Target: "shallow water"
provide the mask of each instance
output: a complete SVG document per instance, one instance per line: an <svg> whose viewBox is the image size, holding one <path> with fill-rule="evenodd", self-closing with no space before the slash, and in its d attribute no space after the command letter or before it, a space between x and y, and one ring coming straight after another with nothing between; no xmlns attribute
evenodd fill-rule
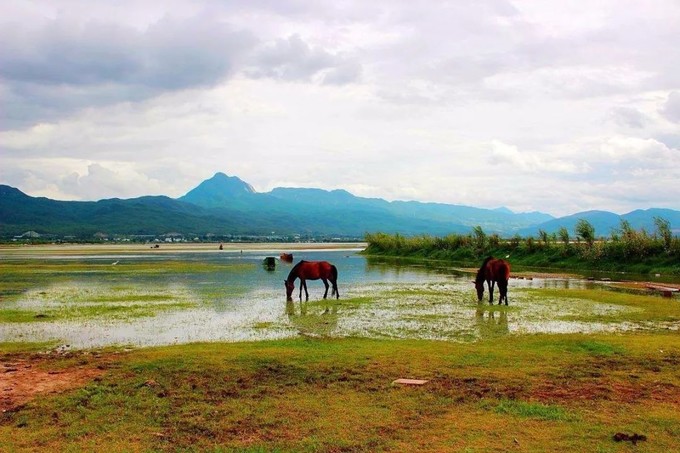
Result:
<svg viewBox="0 0 680 453"><path fill-rule="evenodd" d="M340 300L322 301L323 285L320 281L309 281L310 302L286 302L283 282L293 265L277 261L276 270L266 270L261 264L268 251L229 250L219 253L168 253L156 256L130 254L64 255L33 256L15 261L18 267L49 258L51 264L63 263L64 271L41 275L20 294L3 296L1 310L28 310L40 315L61 310L69 316L30 322L0 323L0 341L54 341L78 348L124 345L144 346L203 341L251 341L299 336L356 336L382 338L414 338L465 341L526 333L600 332L646 328L632 323L603 323L571 321L580 314L617 313L635 309L588 300L548 300L524 290L528 288L577 289L591 287L597 283L566 278L523 280L511 279L509 291L510 304L508 308L478 304L470 276L447 267L403 266L367 259L352 250L295 250L295 260L329 260L338 267ZM174 265L166 273L154 268L170 262ZM70 273L68 265L75 263L81 267ZM113 266L117 266L101 273L102 264Z"/></svg>

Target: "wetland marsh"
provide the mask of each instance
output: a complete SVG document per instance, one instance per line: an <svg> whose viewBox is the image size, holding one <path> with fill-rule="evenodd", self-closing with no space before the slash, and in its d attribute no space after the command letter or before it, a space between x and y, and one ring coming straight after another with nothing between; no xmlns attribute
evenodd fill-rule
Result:
<svg viewBox="0 0 680 453"><path fill-rule="evenodd" d="M323 284L309 281L310 301L286 303L283 282L292 265L278 262L273 272L262 267L262 258L290 250L292 246L258 245L231 247L163 247L159 250L124 247L60 247L14 248L0 252L0 451L231 451L246 452L433 451L674 451L680 432L680 300L619 290L610 282L595 282L572 275L519 272L509 285L509 307L478 304L469 271L440 263L375 260L358 254L359 247L296 246L294 259L326 259L338 266L341 300L322 301ZM417 389L393 384L397 378L419 378L428 382ZM617 435L643 439L636 445L616 441Z"/></svg>
<svg viewBox="0 0 680 453"><path fill-rule="evenodd" d="M300 336L388 338L469 341L490 337L528 333L586 333L657 329L678 331L678 318L670 307L666 316L645 317L644 312L652 306L678 303L673 300L611 292L609 284L572 276L544 274L541 278L510 280L510 307L499 307L477 302L468 273L444 264L401 264L360 255L361 245L349 244L331 246L275 244L230 245L223 251L213 245L163 247L154 250L142 244L135 246L55 246L0 249L0 342L52 342L78 349L119 345L148 346L208 341L247 341L289 338ZM339 269L340 300L322 301L323 287L320 281L310 281L310 301L286 303L283 282L293 265L278 260L274 271L262 267L263 258L291 250L297 260L331 260Z"/></svg>

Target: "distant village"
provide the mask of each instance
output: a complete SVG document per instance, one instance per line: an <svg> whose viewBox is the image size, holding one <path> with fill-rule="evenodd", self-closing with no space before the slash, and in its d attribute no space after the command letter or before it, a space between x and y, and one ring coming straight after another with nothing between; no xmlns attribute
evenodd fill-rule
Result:
<svg viewBox="0 0 680 453"><path fill-rule="evenodd" d="M26 243L153 243L157 244L168 243L203 243L224 242L245 243L252 242L256 243L265 242L279 243L284 242L361 242L365 238L352 236L334 236L307 234L280 235L276 234L264 235L250 235L216 234L210 233L201 235L172 232L156 235L110 234L103 232L98 232L90 236L80 235L82 236L70 235L42 234L35 231L27 231L20 235L13 236L9 241L5 238L3 242Z"/></svg>

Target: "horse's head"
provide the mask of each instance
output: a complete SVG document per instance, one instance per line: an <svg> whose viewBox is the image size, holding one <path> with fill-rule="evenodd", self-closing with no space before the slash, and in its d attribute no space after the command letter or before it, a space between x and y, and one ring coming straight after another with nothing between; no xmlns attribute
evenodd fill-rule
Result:
<svg viewBox="0 0 680 453"><path fill-rule="evenodd" d="M480 302L481 302L483 297L484 291L484 282L482 281L473 281L477 294L479 303Z"/></svg>
<svg viewBox="0 0 680 453"><path fill-rule="evenodd" d="M293 281L285 280L284 281L284 285L285 285L287 301L292 301L292 293L295 287Z"/></svg>

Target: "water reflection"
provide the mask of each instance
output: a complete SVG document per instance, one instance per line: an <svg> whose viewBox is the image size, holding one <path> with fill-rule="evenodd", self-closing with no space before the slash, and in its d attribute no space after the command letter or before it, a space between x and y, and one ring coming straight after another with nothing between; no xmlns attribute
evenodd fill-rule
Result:
<svg viewBox="0 0 680 453"><path fill-rule="evenodd" d="M295 301L286 301L286 314L291 325L295 327L300 335L319 337L328 337L332 336L336 333L338 325L338 303L333 301L326 303L318 304L305 301L293 302Z"/></svg>
<svg viewBox="0 0 680 453"><path fill-rule="evenodd" d="M495 338L509 335L508 316L507 310L502 308L498 311L492 308L488 308L481 304L479 304L475 312L475 322L480 338L484 339L489 338Z"/></svg>
<svg viewBox="0 0 680 453"><path fill-rule="evenodd" d="M384 275L407 273L417 270L423 272L462 278L467 276L469 279L469 274L451 265L447 265L440 262L428 261L423 261L415 259L403 258L381 257L365 257L366 273L373 272L379 272Z"/></svg>

